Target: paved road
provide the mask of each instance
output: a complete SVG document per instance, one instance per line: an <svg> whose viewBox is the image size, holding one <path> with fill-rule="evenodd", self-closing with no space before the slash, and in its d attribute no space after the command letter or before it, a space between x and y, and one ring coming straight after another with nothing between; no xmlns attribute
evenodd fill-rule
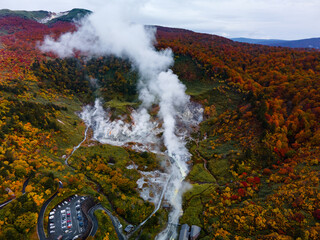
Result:
<svg viewBox="0 0 320 240"><path fill-rule="evenodd" d="M63 186L61 181L59 181L59 186L56 192L46 201L45 201L40 210L38 217L37 226L37 230L38 238L41 240L45 240L47 239L44 231L44 222L43 224L44 218L44 214L47 207L52 200L58 193L59 191Z"/></svg>
<svg viewBox="0 0 320 240"><path fill-rule="evenodd" d="M25 190L29 182L30 178L27 178L23 185L22 194L25 194L26 193Z"/></svg>
<svg viewBox="0 0 320 240"><path fill-rule="evenodd" d="M94 236L97 231L98 227L98 222L96 218L93 213L95 212L93 211L100 209L105 211L109 216L113 224L119 239L120 240L127 240L127 237L123 234L122 229L118 227L121 226L120 221L116 218L118 217L113 216L111 212L107 209L98 204L90 209L88 212L88 216L90 217L93 224L92 230L91 231L89 235ZM86 139L87 137L87 133L90 127L90 124L86 129L85 131L84 138L73 150L69 156L65 159L65 164L74 170L77 170L70 166L68 162L69 159L73 154L81 145ZM87 179L95 183L99 192L102 193L108 200L108 197L100 190L102 189L99 183L93 181L90 177L86 176Z"/></svg>
<svg viewBox="0 0 320 240"><path fill-rule="evenodd" d="M103 207L102 205L98 204L97 204L89 210L88 215L92 218L93 226L90 236L94 236L98 228L98 222L94 215L93 216L94 211L99 210L103 210L107 213L111 220L117 234L119 240L127 240L127 237L123 234L122 230L120 223L120 221L114 216L112 214L109 210Z"/></svg>
<svg viewBox="0 0 320 240"><path fill-rule="evenodd" d="M1 209L5 206L17 198L15 197L11 199L4 202L0 205L0 209Z"/></svg>
<svg viewBox="0 0 320 240"><path fill-rule="evenodd" d="M123 234L122 230L123 229L119 227L120 225L120 221L114 216L112 214L108 209L101 207L101 209L102 209L107 213L110 218L112 222L119 239L120 240L127 240L127 237Z"/></svg>
<svg viewBox="0 0 320 240"><path fill-rule="evenodd" d="M90 236L94 236L96 233L98 229L98 221L95 215L94 216L94 211L99 210L97 209L98 205L95 205L95 206L91 208L88 212L88 217L91 218L92 224L92 228L90 233L89 234Z"/></svg>
<svg viewBox="0 0 320 240"><path fill-rule="evenodd" d="M4 202L0 204L0 209L1 209L5 206L17 198L15 197L11 199ZM23 184L22 194L23 194L27 193L25 191L25 189L29 182L30 178L27 178Z"/></svg>

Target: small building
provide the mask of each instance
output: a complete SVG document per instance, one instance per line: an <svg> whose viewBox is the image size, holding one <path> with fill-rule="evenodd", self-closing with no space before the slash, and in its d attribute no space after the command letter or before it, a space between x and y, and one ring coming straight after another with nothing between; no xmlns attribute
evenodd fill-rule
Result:
<svg viewBox="0 0 320 240"><path fill-rule="evenodd" d="M13 196L15 196L14 192L9 188L8 187L4 189L6 190L4 191L7 191L8 195Z"/></svg>
<svg viewBox="0 0 320 240"><path fill-rule="evenodd" d="M128 224L124 230L126 233L130 233L132 230L133 232L134 226L130 224L129 225Z"/></svg>
<svg viewBox="0 0 320 240"><path fill-rule="evenodd" d="M166 203L165 205L164 203L162 207L165 209L170 209L170 205Z"/></svg>
<svg viewBox="0 0 320 240"><path fill-rule="evenodd" d="M181 228L179 236L179 240L188 240L189 238L189 230L190 228L188 224L183 224Z"/></svg>
<svg viewBox="0 0 320 240"><path fill-rule="evenodd" d="M200 234L201 228L195 225L192 225L191 228L190 236L190 240L196 240Z"/></svg>

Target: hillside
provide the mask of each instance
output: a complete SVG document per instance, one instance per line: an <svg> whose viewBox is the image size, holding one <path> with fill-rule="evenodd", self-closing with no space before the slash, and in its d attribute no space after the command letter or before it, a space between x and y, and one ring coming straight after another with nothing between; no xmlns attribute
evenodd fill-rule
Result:
<svg viewBox="0 0 320 240"><path fill-rule="evenodd" d="M63 21L68 22L76 21L80 19L86 15L91 13L91 11L84 9L73 9L69 11L59 13L55 13L41 10L42 11L14 11L7 9L1 9L0 12L0 18L5 17L17 17L30 20L34 20L38 22L47 24L49 25L59 21Z"/></svg>
<svg viewBox="0 0 320 240"><path fill-rule="evenodd" d="M200 239L320 239L320 199L319 187L320 127L320 55L319 51L265 46L236 42L219 36L197 33L191 31L157 26L157 49L171 48L174 52L175 64L171 68L186 86L186 91L193 101L201 104L204 109L204 119L187 144L192 156L190 162L191 170L186 180L193 186L183 196L183 214L180 219L180 223L194 224L201 227ZM0 209L0 239L37 239L36 227L37 219L41 206L58 189L58 181L62 181L63 186L50 208L72 194L90 195L119 218L122 225L138 225L151 213L155 205L140 198L137 182L142 172L165 168L156 154L148 152L137 152L130 148L98 143L90 138L93 133L89 129L89 137L69 160L70 166L65 164L65 158L83 139L86 127L78 114L86 104L92 104L97 95L103 99L105 108L110 110L110 119L122 118L126 122L130 122L130 113L140 105L136 92L138 75L132 68L129 62L112 56L88 59L80 54L73 58L59 59L52 53L42 53L37 47L37 42L42 41L45 35L57 36L68 31L73 31L77 28L70 22L77 14L77 10L54 20L49 24L40 23L33 18L48 16L48 12L12 12L5 10L0 18L0 173L0 204L11 199L16 199ZM161 208L131 239L152 239L167 225L168 208ZM116 235L107 216L100 212L98 219L104 223L97 233L95 239L116 239ZM21 193L25 179L30 179L25 194ZM152 106L151 114L156 116L158 106ZM92 84L92 79L97 79L98 84ZM135 163L138 168L127 168Z"/></svg>
<svg viewBox="0 0 320 240"><path fill-rule="evenodd" d="M319 49L320 47L320 38L315 38L296 40L287 41L289 40L266 39L260 39L240 38L232 38L233 41L239 42L255 44L258 44L270 46L278 46L282 47L299 48L310 48Z"/></svg>

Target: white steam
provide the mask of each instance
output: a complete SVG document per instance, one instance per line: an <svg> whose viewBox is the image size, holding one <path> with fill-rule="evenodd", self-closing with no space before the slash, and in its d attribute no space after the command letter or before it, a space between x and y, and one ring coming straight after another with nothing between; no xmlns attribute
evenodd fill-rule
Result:
<svg viewBox="0 0 320 240"><path fill-rule="evenodd" d="M98 98L95 102L94 106L89 105L84 108L80 115L84 122L93 129L93 138L101 143L119 146L129 146L134 142L133 148L140 151L147 151L158 152L159 145L155 143L159 142L156 135L162 132L162 130L156 121L151 121L148 113L145 108L142 108L137 111L132 111L132 122L128 123L125 119L111 120L111 113L104 111L101 101Z"/></svg>
<svg viewBox="0 0 320 240"><path fill-rule="evenodd" d="M132 19L128 19L123 13L122 6L114 3L108 4L103 10L97 11L80 22L77 31L63 34L59 39L45 38L44 43L39 47L43 51L53 51L61 57L73 56L76 51L88 56L114 55L129 59L139 72L140 80L138 85L139 91L139 98L142 102L141 106L133 115L133 125L121 120L112 122L103 110L99 101L96 102L94 107L87 107L81 115L88 126L92 127L94 131L94 138L103 143L122 145L123 143L136 142L146 145L157 142L157 131L158 123L150 121L149 108L154 104L158 104L160 108L158 115L162 124L163 142L167 149L167 153L171 161L171 167L168 171L170 175L165 194L165 198L169 201L172 207L167 228L159 234L158 239L167 239L177 237L176 229L182 210L182 197L183 181L188 172L187 162L191 157L185 146L184 138L177 135L177 120L181 118L181 113L190 104L189 98L185 93L185 86L181 84L178 78L169 68L173 63L171 50L156 51L154 47L154 29L147 29L141 25L133 23Z"/></svg>

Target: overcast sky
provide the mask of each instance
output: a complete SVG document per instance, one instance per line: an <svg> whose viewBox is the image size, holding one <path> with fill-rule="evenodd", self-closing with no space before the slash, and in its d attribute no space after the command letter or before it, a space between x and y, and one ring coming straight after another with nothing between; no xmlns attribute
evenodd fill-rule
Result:
<svg viewBox="0 0 320 240"><path fill-rule="evenodd" d="M196 31L215 34L231 38L234 37L268 38L289 40L316 37L320 37L320 0L117 0L125 3L130 2L131 6L135 5L134 21L144 24L160 25L174 27L184 28ZM12 10L36 10L65 11L74 8L85 8L93 11L102 7L103 3L111 0L0 0L0 8L8 8Z"/></svg>

